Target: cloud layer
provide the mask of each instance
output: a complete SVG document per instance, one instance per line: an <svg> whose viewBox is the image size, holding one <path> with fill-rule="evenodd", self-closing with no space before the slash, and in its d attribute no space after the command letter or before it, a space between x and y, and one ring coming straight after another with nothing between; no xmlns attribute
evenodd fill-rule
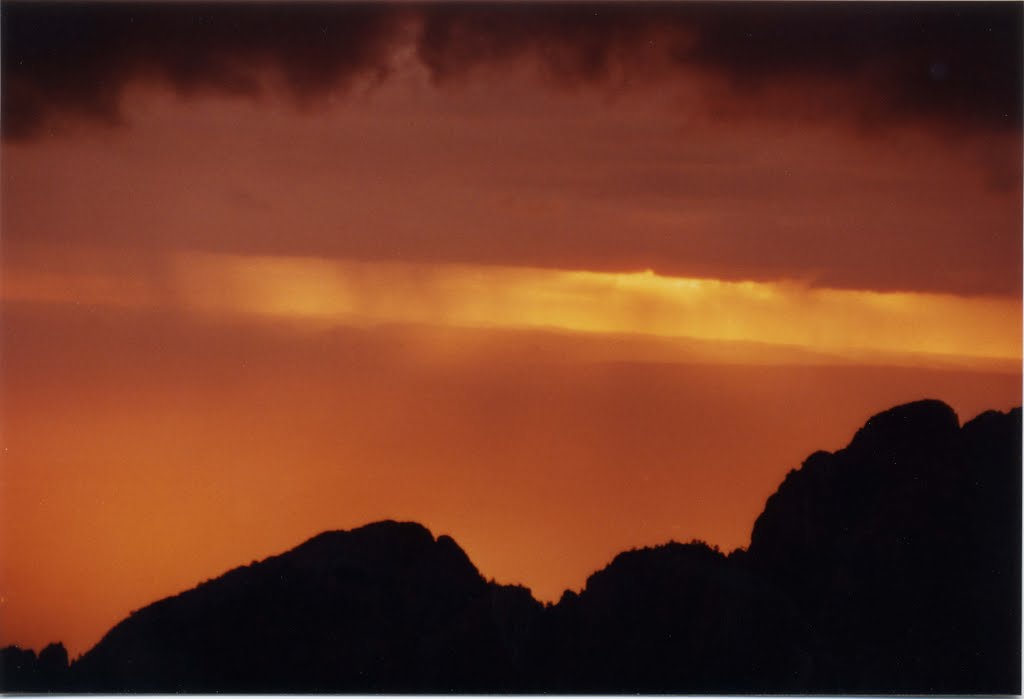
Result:
<svg viewBox="0 0 1024 699"><path fill-rule="evenodd" d="M134 81L166 84L184 96L206 91L252 96L261 93L270 73L299 105L347 90L357 79L386 80L398 56L411 53L440 84L469 78L482 69L526 61L535 63L555 86L591 84L617 89L653 79L682 80L697 72L721 81L722 91L710 97L714 109L762 117L773 112L826 116L874 128L895 121L918 120L937 127L1019 129L1021 116L1021 6L1010 3L933 4L905 3L524 4L366 5L243 3L9 3L3 7L3 135L9 140L38 136L56 114L116 124L122 91ZM798 99L759 100L777 85L785 85Z"/></svg>
<svg viewBox="0 0 1024 699"><path fill-rule="evenodd" d="M706 341L762 343L743 360L755 364L771 361L770 346L820 353L840 360L927 366L937 361L984 367L987 360L1004 360L1011 367L1020 360L1020 304L1011 299L964 298L953 295L808 289L794 284L738 282L658 276L652 273L605 273L508 267L336 261L315 258L185 254L176 256L166 279L148 274L80 274L76 275L7 273L2 288L5 300L84 304L127 308L174 309L199 315L252 316L309 323L320 328L400 323L426 326L534 330L543 329L652 338L690 338ZM732 361L736 357L711 353L711 361Z"/></svg>

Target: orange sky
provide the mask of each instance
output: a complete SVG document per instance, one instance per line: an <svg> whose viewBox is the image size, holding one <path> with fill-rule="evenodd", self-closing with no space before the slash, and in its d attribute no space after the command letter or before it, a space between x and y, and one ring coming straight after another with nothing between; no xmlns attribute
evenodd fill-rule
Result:
<svg viewBox="0 0 1024 699"><path fill-rule="evenodd" d="M385 517L414 520L455 537L486 576L524 584L551 601L628 547L698 537L728 549L747 544L754 518L786 472L815 450L842 448L867 416L898 403L928 397L947 400L965 421L986 408L1006 409L1021 403L1021 132L942 94L874 91L873 65L846 75L842 56L816 70L794 70L786 60L763 67L756 90L730 74L744 55L699 48L722 28L713 23L644 29L642 42L595 25L566 36L527 13L523 26L505 22L504 43L449 43L403 14L395 44L369 42L331 60L387 60L388 72L321 75L320 63L302 64L293 44L229 43L223 54L259 59L236 76L211 53L192 74L162 73L160 50L109 60L80 60L84 77L119 86L110 94L71 89L47 72L10 70L2 158L2 468L0 476L0 641L36 648L58 639L79 655L127 612L254 559L282 551L325 529L347 528ZM589 31L624 53L594 80L585 69ZM927 55L932 78L956 77L961 54ZM666 65L658 47L671 39L696 48L691 62ZM451 17L439 17L452 36L475 36ZM228 89L248 75L267 90ZM999 101L977 88L978 110Z"/></svg>

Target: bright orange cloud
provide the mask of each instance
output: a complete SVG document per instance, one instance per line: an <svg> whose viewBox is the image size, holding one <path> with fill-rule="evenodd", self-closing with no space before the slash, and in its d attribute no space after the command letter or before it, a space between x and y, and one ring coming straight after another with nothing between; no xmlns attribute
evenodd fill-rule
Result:
<svg viewBox="0 0 1024 699"><path fill-rule="evenodd" d="M125 305L167 305L194 312L240 314L290 318L338 325L396 323L485 328L544 328L578 332L626 334L774 344L858 358L880 353L892 355L933 355L970 360L1021 360L1021 303L1008 297L964 297L946 294L882 292L812 288L792 283L740 282L659 276L653 273L615 273L487 266L374 263L309 258L197 254L175 255L169 266L170 290L138 276L9 274L3 289L6 298Z"/></svg>

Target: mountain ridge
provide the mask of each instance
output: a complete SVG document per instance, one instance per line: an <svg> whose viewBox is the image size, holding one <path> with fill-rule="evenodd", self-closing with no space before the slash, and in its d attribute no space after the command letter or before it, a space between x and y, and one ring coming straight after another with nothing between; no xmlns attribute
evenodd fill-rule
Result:
<svg viewBox="0 0 1024 699"><path fill-rule="evenodd" d="M13 647L4 650L4 689L80 691L383 692L803 692L1020 693L1020 410L987 411L961 426L951 407L925 399L873 415L842 450L813 453L783 479L754 524L749 547L725 554L701 542L671 543L625 551L589 576L581 592L566 591L556 604L537 602L527 588L488 582L454 540L413 522L382 521L345 531L324 531L286 552L246 565L130 614L70 666L55 647L37 658Z"/></svg>

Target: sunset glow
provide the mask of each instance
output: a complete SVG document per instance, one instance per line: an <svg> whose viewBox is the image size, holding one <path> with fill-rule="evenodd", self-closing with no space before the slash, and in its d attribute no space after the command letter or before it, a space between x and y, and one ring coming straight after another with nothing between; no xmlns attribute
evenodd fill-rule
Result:
<svg viewBox="0 0 1024 699"><path fill-rule="evenodd" d="M186 256L175 263L175 277L186 306L198 310L263 314L346 322L405 322L464 327L535 328L772 343L840 353L879 351L1019 360L1021 356L1020 303L1014 299L968 298L940 294L811 289L798 284L741 282L659 276L652 272L616 273L485 267L333 263L325 260Z"/></svg>
<svg viewBox="0 0 1024 699"><path fill-rule="evenodd" d="M103 6L5 2L0 262L0 643L36 648L57 639L81 654L130 611L318 534L386 518L414 520L458 540L485 577L528 585L539 599L554 600L630 546L700 538L726 549L748 546L753 520L786 473L817 449L840 449L869 415L903 402L935 397L954 407L961 421L1021 404L1022 287L1020 82L1003 55L1016 55L1019 6L776 4L443 5L111 3Z"/></svg>
<svg viewBox="0 0 1024 699"><path fill-rule="evenodd" d="M796 283L742 282L660 276L650 271L614 273L483 266L351 262L315 258L180 254L169 263L170 284L142 277L10 275L3 284L7 300L173 308L203 314L238 314L313 321L339 325L402 323L473 328L540 329L779 344L851 357L873 353L937 355L962 362L983 359L1021 360L1021 306L1019 300L996 297L967 298L949 294L880 292L812 288Z"/></svg>

